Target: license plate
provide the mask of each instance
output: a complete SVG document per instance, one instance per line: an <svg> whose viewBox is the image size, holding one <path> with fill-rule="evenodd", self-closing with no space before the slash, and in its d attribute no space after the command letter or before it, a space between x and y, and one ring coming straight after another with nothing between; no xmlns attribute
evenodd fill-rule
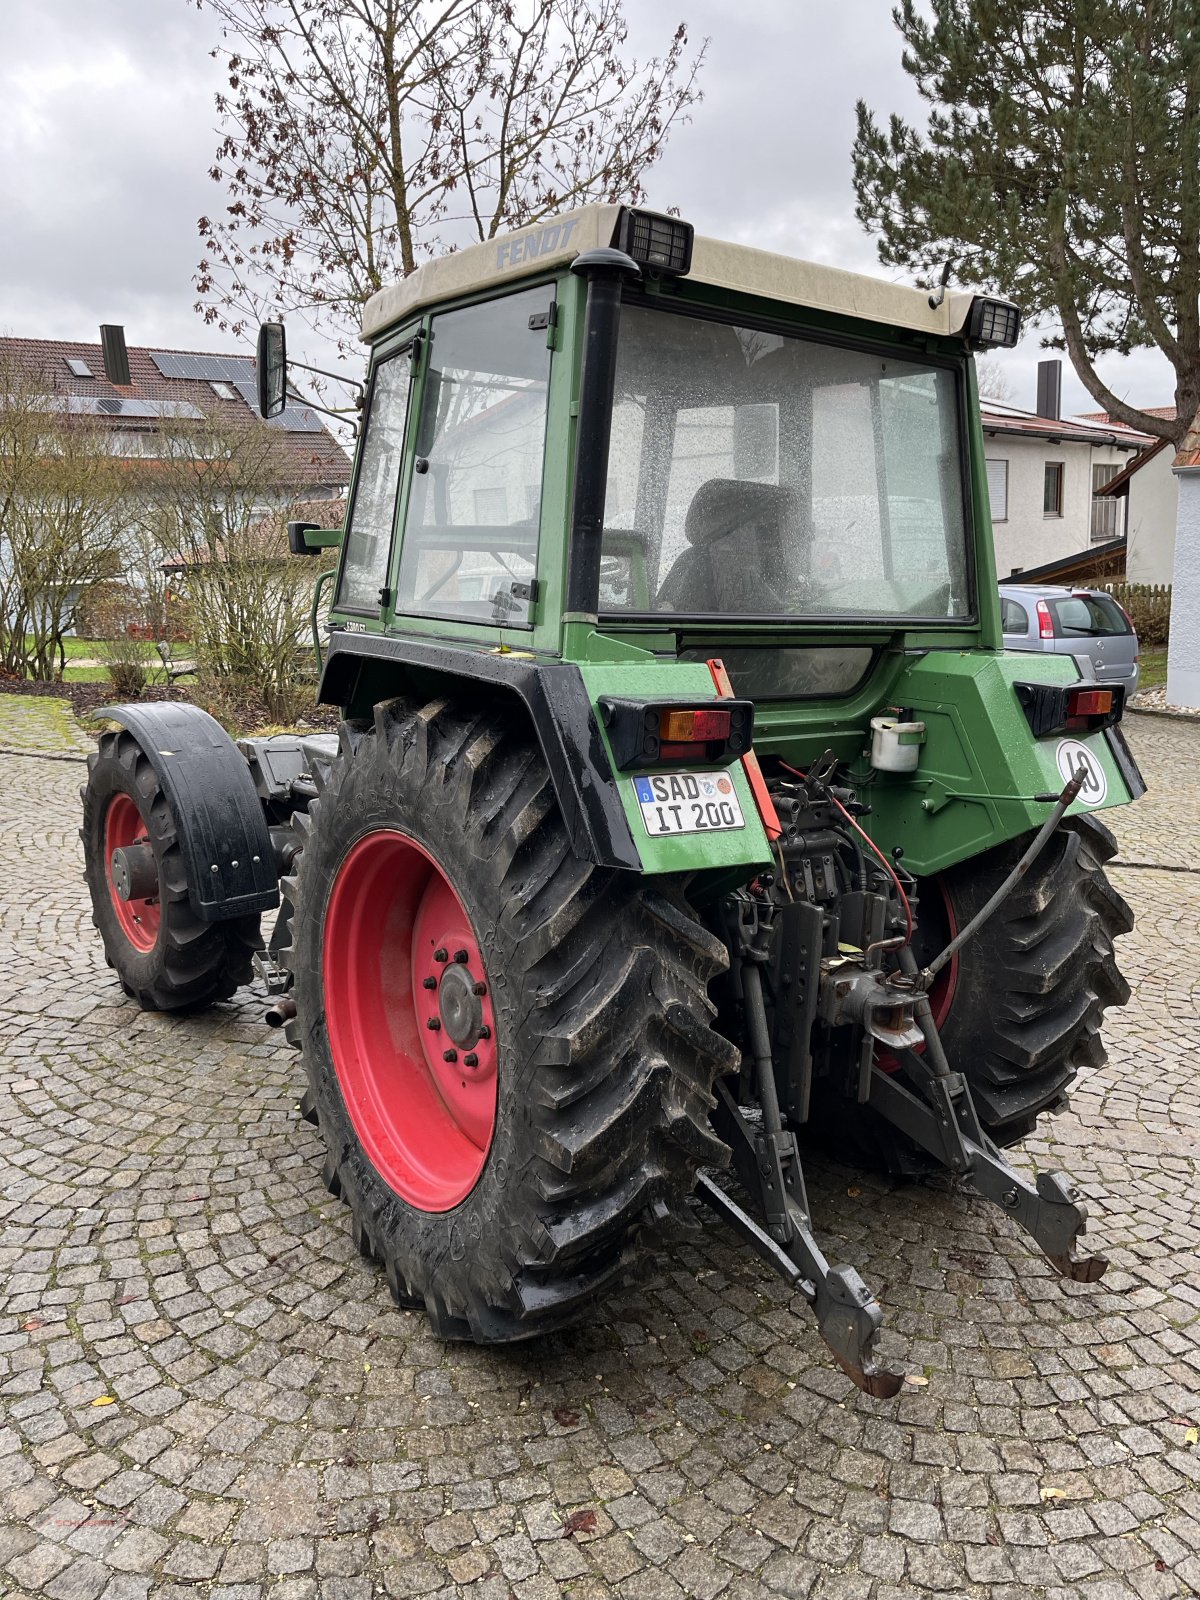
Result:
<svg viewBox="0 0 1200 1600"><path fill-rule="evenodd" d="M673 773L666 775L636 778L632 781L647 833L656 836L739 829L746 825L733 782L726 773Z"/></svg>

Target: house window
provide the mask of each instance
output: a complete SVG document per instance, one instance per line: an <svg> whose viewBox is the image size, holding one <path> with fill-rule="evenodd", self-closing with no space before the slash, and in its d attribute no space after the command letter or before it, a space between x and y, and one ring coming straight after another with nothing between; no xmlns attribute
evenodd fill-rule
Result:
<svg viewBox="0 0 1200 1600"><path fill-rule="evenodd" d="M1007 521L1008 505L1008 461L988 459L985 463L991 516L992 523Z"/></svg>
<svg viewBox="0 0 1200 1600"><path fill-rule="evenodd" d="M1123 469L1116 463L1097 463L1092 465L1091 537L1093 542L1101 543L1116 540L1122 537L1124 532L1123 510L1126 502L1118 496L1101 496L1098 492Z"/></svg>
<svg viewBox="0 0 1200 1600"><path fill-rule="evenodd" d="M1044 496L1043 513L1045 517L1061 517L1063 513L1063 462L1047 462L1045 466L1044 481Z"/></svg>
<svg viewBox="0 0 1200 1600"><path fill-rule="evenodd" d="M476 524L504 526L509 522L506 490L502 487L474 489L474 512Z"/></svg>

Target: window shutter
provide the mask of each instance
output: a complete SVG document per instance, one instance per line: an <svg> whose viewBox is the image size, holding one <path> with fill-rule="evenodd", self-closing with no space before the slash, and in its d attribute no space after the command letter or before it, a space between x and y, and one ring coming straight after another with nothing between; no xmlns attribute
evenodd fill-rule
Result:
<svg viewBox="0 0 1200 1600"><path fill-rule="evenodd" d="M987 460L985 464L991 516L993 522L1007 520L1008 480L1008 462L1003 460Z"/></svg>

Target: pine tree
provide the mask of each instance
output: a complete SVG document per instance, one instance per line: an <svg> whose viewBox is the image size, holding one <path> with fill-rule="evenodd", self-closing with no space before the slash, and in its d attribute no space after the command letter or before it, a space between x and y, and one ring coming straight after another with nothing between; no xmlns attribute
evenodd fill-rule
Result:
<svg viewBox="0 0 1200 1600"><path fill-rule="evenodd" d="M885 130L861 101L853 157L858 219L880 236L880 257L932 281L949 258L960 281L978 282L1014 299L1026 313L1062 328L1047 342L1066 351L1086 390L1115 418L1150 434L1180 441L1200 408L1200 0L933 0L918 12L916 0L903 0L893 16L905 44L902 64L931 108L923 131L893 115ZM1162 350L1175 371L1176 420L1157 418L1123 401L1097 375L1098 357L1152 347Z"/></svg>

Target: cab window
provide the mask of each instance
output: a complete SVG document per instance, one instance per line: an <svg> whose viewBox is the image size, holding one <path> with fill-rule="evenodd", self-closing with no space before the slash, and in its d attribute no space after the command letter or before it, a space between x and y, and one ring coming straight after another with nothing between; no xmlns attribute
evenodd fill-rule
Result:
<svg viewBox="0 0 1200 1600"><path fill-rule="evenodd" d="M376 367L360 457L359 468L348 519L343 565L335 604L337 609L378 614L381 609L381 589L386 585L408 413L411 377L407 346Z"/></svg>
<svg viewBox="0 0 1200 1600"><path fill-rule="evenodd" d="M401 550L397 611L494 624L528 626L537 558L550 362L546 331L553 290L543 286L434 317L414 468Z"/></svg>

